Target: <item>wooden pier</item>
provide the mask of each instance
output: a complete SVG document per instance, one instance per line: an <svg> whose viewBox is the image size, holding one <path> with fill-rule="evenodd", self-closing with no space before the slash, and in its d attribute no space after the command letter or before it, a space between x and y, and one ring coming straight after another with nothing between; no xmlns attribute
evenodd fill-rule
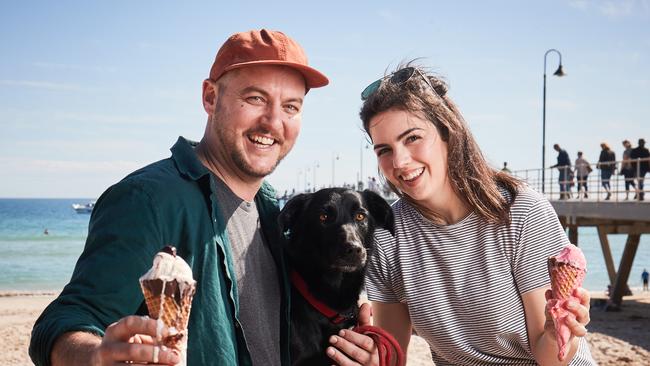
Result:
<svg viewBox="0 0 650 366"><path fill-rule="evenodd" d="M641 235L650 233L650 202L628 201L604 201L550 200L562 224L568 231L568 235L571 242L579 246L578 227L596 227L606 265L611 287L609 294L610 298L607 306L609 310L619 310L624 296L630 292L627 284L633 262L638 249ZM627 234L626 244L617 270L615 267L608 239L607 234Z"/></svg>

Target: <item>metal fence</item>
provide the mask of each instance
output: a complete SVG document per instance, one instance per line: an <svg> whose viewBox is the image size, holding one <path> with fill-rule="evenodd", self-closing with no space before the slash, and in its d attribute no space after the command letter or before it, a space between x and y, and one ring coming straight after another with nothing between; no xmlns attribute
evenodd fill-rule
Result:
<svg viewBox="0 0 650 366"><path fill-rule="evenodd" d="M650 164L650 158L600 163L587 164L577 168L573 166L567 166L556 168L546 168L544 187L544 194L550 200L564 200L604 202L650 202L650 187L644 184L643 180L648 170L643 168L643 164ZM511 174L522 179L539 192L542 192L542 169L515 170ZM579 177L577 173L584 169L591 171L585 177ZM606 170L612 171L609 179L604 179L607 175ZM639 189L640 183L644 189Z"/></svg>

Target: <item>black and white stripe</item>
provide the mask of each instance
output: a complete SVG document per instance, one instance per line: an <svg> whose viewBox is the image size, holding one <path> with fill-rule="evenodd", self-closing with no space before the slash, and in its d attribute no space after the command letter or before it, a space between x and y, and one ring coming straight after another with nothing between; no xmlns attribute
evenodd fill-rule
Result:
<svg viewBox="0 0 650 366"><path fill-rule="evenodd" d="M430 344L433 361L438 365L536 365L529 346L521 294L546 286L549 282L546 266L547 257L557 253L569 242L550 203L536 192L527 187L521 189L511 209L512 222L509 226L489 224L473 213L456 224L443 226L431 223L403 199L392 205L395 216L395 238L383 229L375 233L376 251L368 266L366 286L369 299L374 301L403 303L407 305L414 329ZM583 338L571 365L595 365L586 342Z"/></svg>

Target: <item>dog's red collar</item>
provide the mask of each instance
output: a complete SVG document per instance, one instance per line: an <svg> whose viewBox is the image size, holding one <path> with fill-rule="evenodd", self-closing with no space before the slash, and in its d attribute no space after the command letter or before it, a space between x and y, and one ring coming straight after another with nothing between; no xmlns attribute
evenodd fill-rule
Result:
<svg viewBox="0 0 650 366"><path fill-rule="evenodd" d="M347 315L341 314L337 312L324 303L317 299L310 293L304 280L296 271L292 271L290 277L292 283L305 300L307 300L310 304L313 307L330 320L333 324L338 324L346 320L352 319L355 317L351 314Z"/></svg>

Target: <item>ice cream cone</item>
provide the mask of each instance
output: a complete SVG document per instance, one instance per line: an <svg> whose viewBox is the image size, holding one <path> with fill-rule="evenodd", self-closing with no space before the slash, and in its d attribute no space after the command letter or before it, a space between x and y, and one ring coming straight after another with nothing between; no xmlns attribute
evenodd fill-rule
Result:
<svg viewBox="0 0 650 366"><path fill-rule="evenodd" d="M549 273L551 280L551 286L553 294L553 298L558 299L568 299L574 290L582 285L586 273L585 269L578 268L568 263L557 261L555 257L550 257L548 261Z"/></svg>
<svg viewBox="0 0 650 366"><path fill-rule="evenodd" d="M185 333L189 320L192 299L195 291L195 283L179 283L175 280L169 281L164 281L157 278L152 280L141 280L141 286L149 312L151 318L160 319L166 327L172 328L179 333ZM168 341L163 340L166 346L170 346Z"/></svg>
<svg viewBox="0 0 650 366"><path fill-rule="evenodd" d="M547 262L549 275L551 280L552 297L547 304L547 308L553 320L558 348L558 359L563 361L566 356L568 351L568 345L572 334L567 325L568 319L575 319L574 314L566 309L565 304L573 296L573 292L582 285L586 272L586 260L581 250L577 247L573 245L567 245L558 255L549 257Z"/></svg>
<svg viewBox="0 0 650 366"><path fill-rule="evenodd" d="M157 334L157 341L165 346L179 350L182 358L180 365L186 365L186 358L188 326L192 301L196 288L196 283L193 279L190 267L182 258L176 256L175 248L166 247L154 257L154 264L150 271L140 278L140 283L146 302L150 317L156 319L169 329L171 334L164 338Z"/></svg>

